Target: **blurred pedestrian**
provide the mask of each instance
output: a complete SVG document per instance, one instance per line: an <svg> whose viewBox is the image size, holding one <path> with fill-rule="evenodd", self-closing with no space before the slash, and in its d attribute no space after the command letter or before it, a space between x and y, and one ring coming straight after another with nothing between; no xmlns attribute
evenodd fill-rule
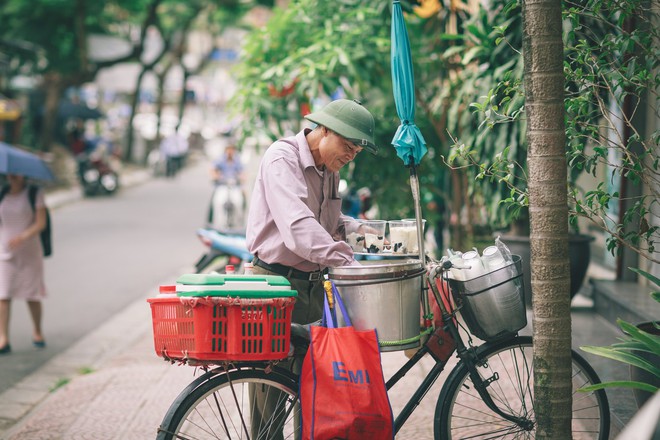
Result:
<svg viewBox="0 0 660 440"><path fill-rule="evenodd" d="M69 132L69 145L71 149L73 156L76 157L86 152L85 151L84 124L82 120L78 119L73 121L71 128Z"/></svg>
<svg viewBox="0 0 660 440"><path fill-rule="evenodd" d="M43 191L37 188L33 208L30 200L29 189L24 176L10 174L7 179L10 184L2 189L2 198L0 202L0 354L10 353L9 330L10 304L12 299L22 299L27 301L33 325L32 339L34 347L43 348L45 344L41 326L42 314L42 300L46 295L44 276L43 251L39 234L46 226L46 211Z"/></svg>
<svg viewBox="0 0 660 440"><path fill-rule="evenodd" d="M172 133L161 140L160 147L161 155L166 163L166 177L174 177L179 170L183 165L186 156L188 152L189 146L187 138L177 129Z"/></svg>
<svg viewBox="0 0 660 440"><path fill-rule="evenodd" d="M230 143L225 147L224 154L214 161L211 170L212 179L214 184L214 190L212 195L208 213L208 223L219 230L242 227L245 207L244 180L243 166L234 144Z"/></svg>
<svg viewBox="0 0 660 440"><path fill-rule="evenodd" d="M362 187L356 192L359 198L359 202L360 208L358 218L365 220L371 220L379 218L379 210L378 206L374 203L371 190L367 187Z"/></svg>
<svg viewBox="0 0 660 440"><path fill-rule="evenodd" d="M218 185L237 184L242 185L243 181L243 165L237 152L236 147L232 142L225 147L224 154L214 161L211 172L212 172L212 178L216 186Z"/></svg>

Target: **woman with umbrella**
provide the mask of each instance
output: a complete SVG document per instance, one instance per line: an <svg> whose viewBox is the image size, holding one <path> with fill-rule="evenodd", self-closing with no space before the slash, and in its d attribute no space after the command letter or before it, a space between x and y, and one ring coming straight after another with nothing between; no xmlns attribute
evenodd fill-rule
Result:
<svg viewBox="0 0 660 440"><path fill-rule="evenodd" d="M11 349L9 341L9 320L11 299L22 299L27 301L33 325L33 345L39 348L46 347L41 327L42 307L41 301L45 296L43 250L39 234L46 226L46 210L43 190L33 189L26 182L26 176L40 178L53 179L49 170L43 175L45 164L37 157L4 144L0 143L0 173L7 174L8 185L0 189L0 354L10 353Z"/></svg>

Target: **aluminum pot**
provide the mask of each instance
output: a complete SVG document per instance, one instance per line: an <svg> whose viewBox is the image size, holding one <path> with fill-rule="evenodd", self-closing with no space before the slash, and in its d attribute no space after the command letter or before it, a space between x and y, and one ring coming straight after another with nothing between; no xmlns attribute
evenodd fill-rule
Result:
<svg viewBox="0 0 660 440"><path fill-rule="evenodd" d="M353 325L358 330L376 329L381 347L381 351L397 351L419 346L420 326L420 301L422 290L422 276L425 271L422 261L414 259L394 259L361 261L361 266L347 266L329 269L329 279L333 281L342 297ZM339 317L340 324L344 325L343 319Z"/></svg>

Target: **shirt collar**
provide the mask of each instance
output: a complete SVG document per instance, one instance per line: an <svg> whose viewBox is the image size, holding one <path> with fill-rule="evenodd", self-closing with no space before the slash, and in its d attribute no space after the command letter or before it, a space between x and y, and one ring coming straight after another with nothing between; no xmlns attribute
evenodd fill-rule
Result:
<svg viewBox="0 0 660 440"><path fill-rule="evenodd" d="M307 141L306 134L310 133L313 130L306 128L299 132L296 136L296 140L299 147L300 154L302 166L306 169L312 167L321 175L323 174L323 170L319 169L315 164L314 158L311 152L310 147Z"/></svg>

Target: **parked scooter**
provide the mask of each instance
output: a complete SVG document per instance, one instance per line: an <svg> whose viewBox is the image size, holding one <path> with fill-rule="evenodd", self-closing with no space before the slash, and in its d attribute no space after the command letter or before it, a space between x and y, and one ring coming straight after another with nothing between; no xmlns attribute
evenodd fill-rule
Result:
<svg viewBox="0 0 660 440"><path fill-rule="evenodd" d="M87 148L87 152L81 154L77 157L78 165L78 176L85 196L93 196L99 194L113 194L119 187L119 178L118 174L113 167L108 156L108 144L100 140L93 141L89 141L91 145Z"/></svg>
<svg viewBox="0 0 660 440"><path fill-rule="evenodd" d="M226 265L233 265L238 268L245 262L251 262L254 256L247 249L245 233L238 230L222 231L211 228L201 228L197 230L197 235L201 242L208 248L195 265L195 269L197 273L209 273L213 272L224 273Z"/></svg>

